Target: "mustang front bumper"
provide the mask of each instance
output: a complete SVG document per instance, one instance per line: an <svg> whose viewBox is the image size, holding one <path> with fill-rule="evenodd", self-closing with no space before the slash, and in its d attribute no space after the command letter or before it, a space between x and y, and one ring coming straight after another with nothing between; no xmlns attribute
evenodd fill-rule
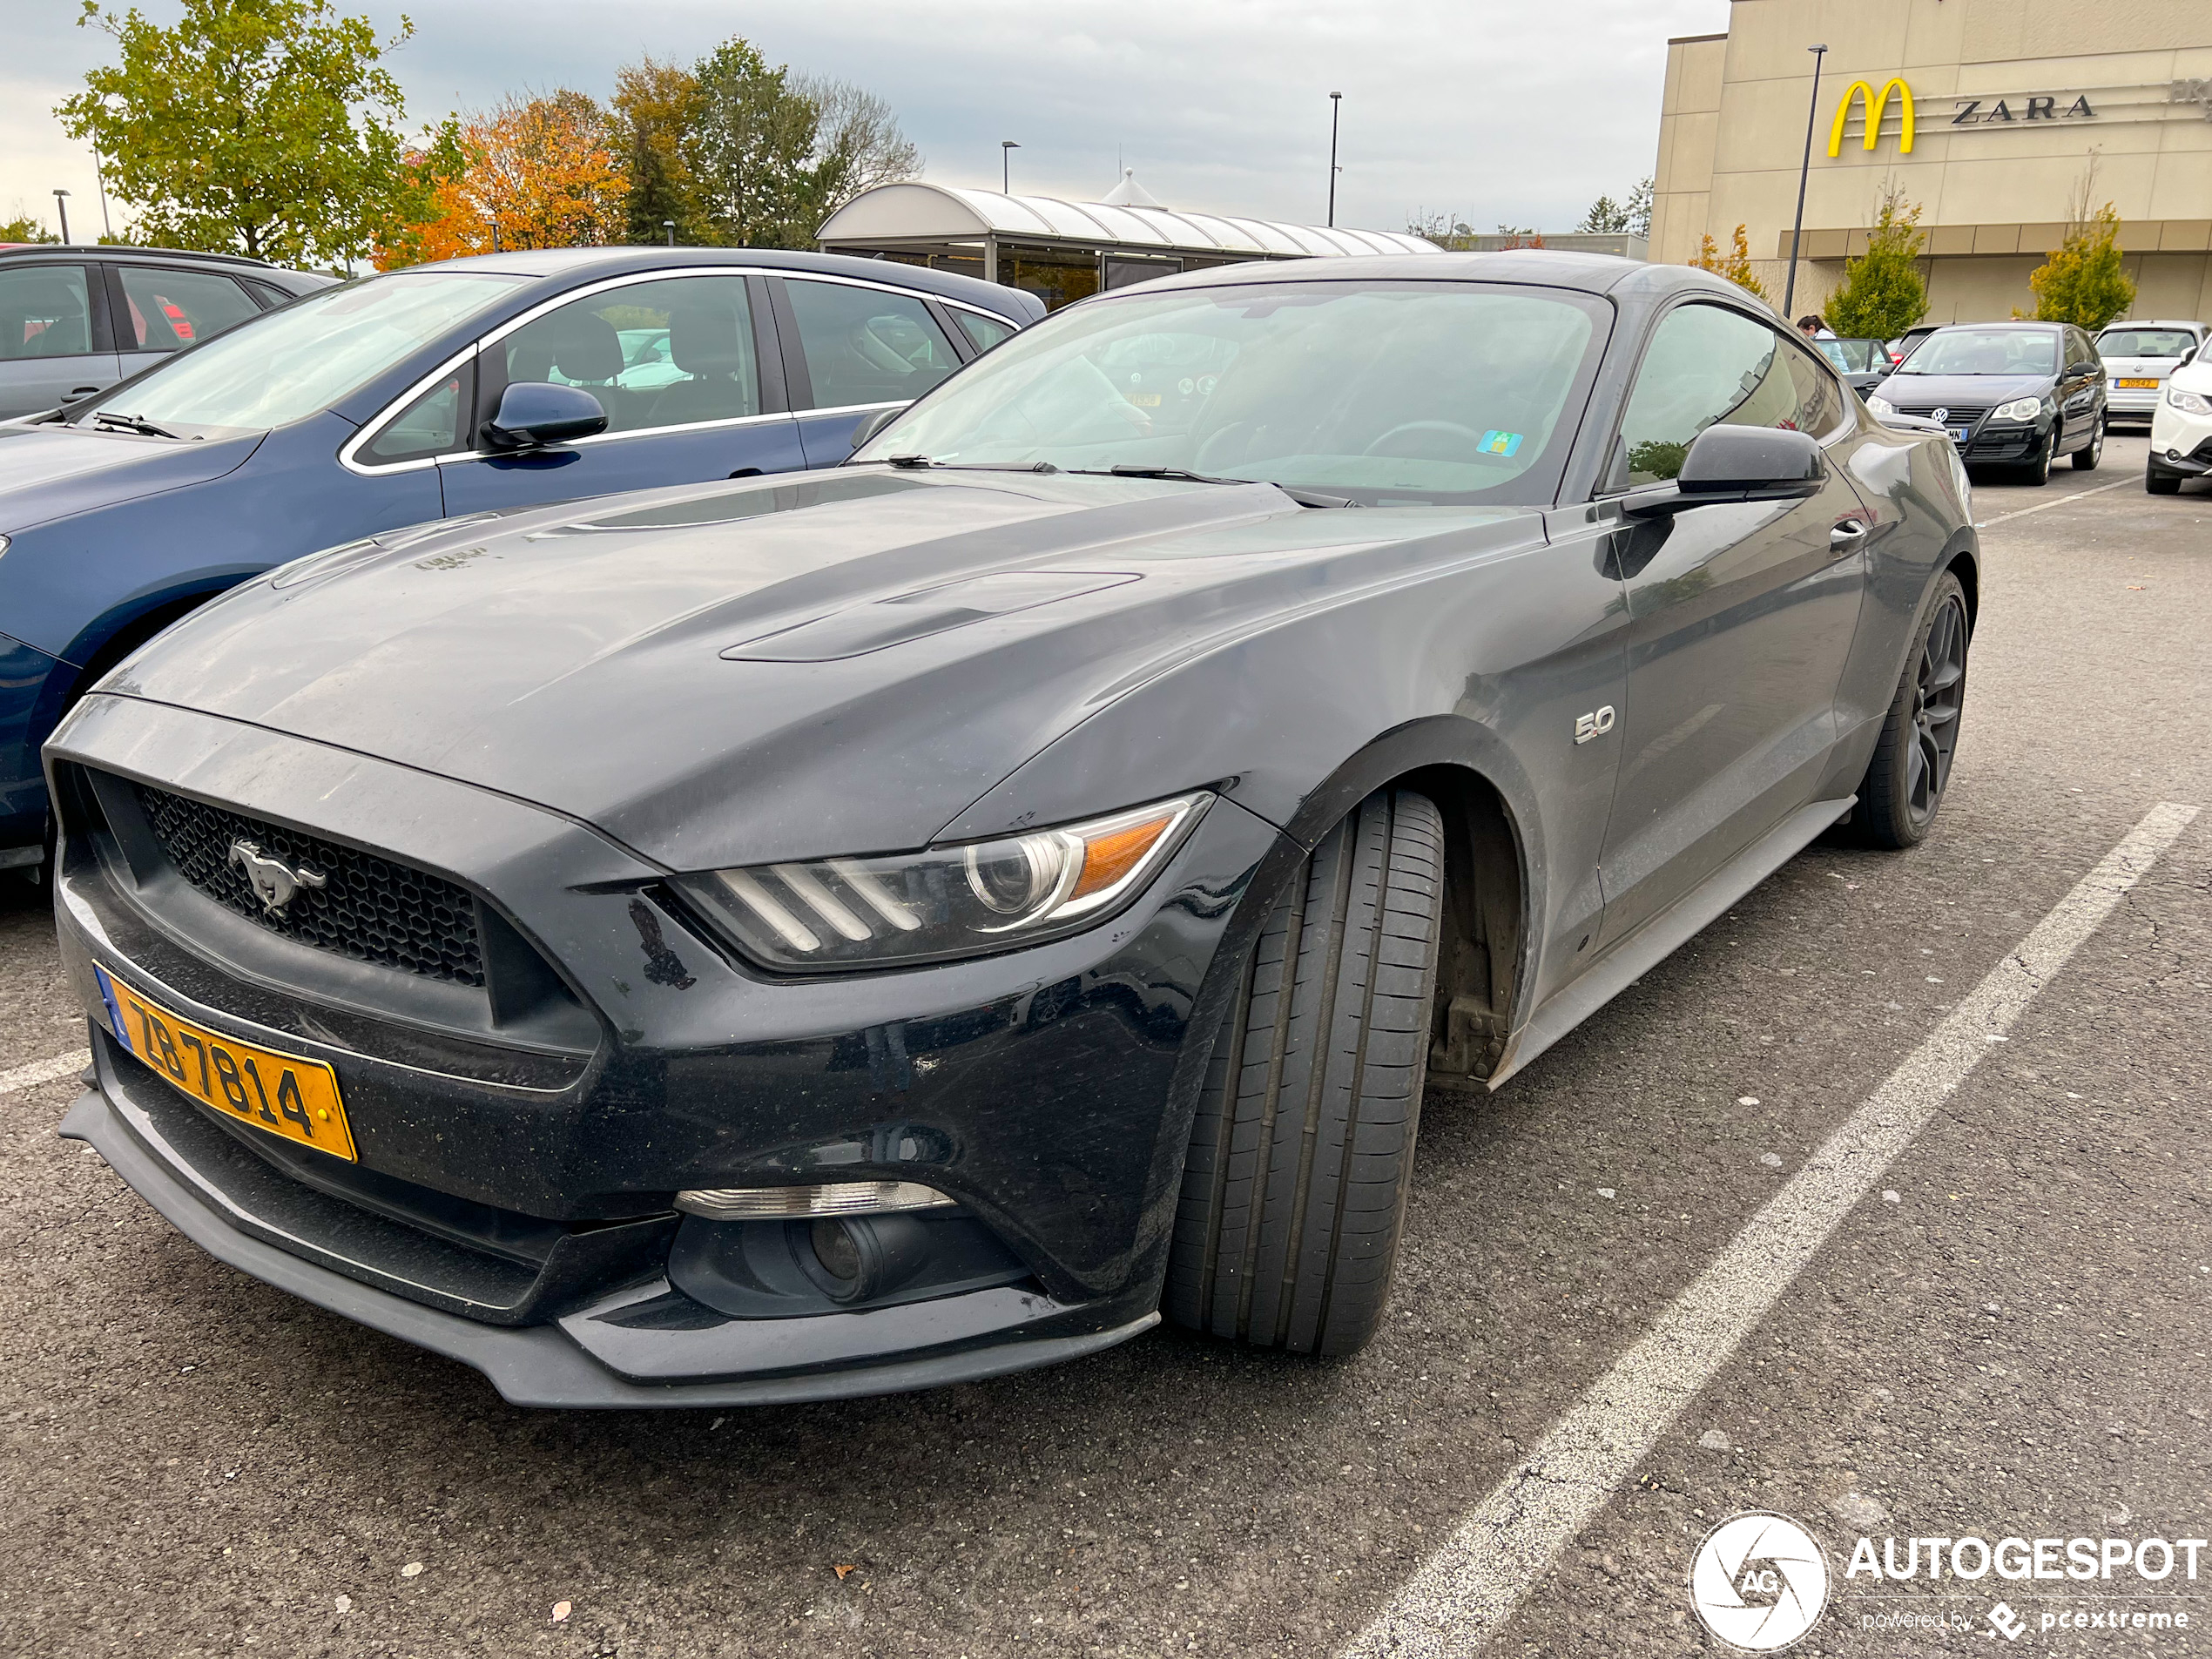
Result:
<svg viewBox="0 0 2212 1659"><path fill-rule="evenodd" d="M1018 953L890 974L779 981L716 948L667 898L656 870L577 824L462 785L211 717L104 697L74 717L48 751L65 834L56 907L64 961L92 1022L92 1084L64 1123L185 1234L222 1260L334 1312L474 1366L516 1403L572 1406L714 1405L890 1393L1051 1363L1110 1346L1154 1323L1192 1107L1222 993L1208 970L1223 948L1240 946L1238 900L1280 833L1226 801L1213 809L1133 909L1088 933ZM223 907L167 861L137 812L146 786L415 867L469 889L485 931L488 986L469 992L280 935ZM896 1291L844 1305L745 1271L799 1222L711 1220L673 1211L678 1190L853 1180L917 1181L956 1201L927 1218L934 1252ZM361 1157L351 1164L215 1112L174 1087L114 1032L96 968L215 1037L332 1066ZM561 985L526 1003L498 957L519 942Z"/></svg>

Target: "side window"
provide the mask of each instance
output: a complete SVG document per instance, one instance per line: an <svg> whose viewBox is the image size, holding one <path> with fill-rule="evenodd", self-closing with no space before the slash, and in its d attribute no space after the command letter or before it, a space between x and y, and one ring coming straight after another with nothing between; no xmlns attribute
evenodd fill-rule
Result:
<svg viewBox="0 0 2212 1659"><path fill-rule="evenodd" d="M960 327L966 334L979 353L988 351L1016 331L1012 324L976 313L948 307Z"/></svg>
<svg viewBox="0 0 2212 1659"><path fill-rule="evenodd" d="M204 341L258 314L260 309L235 280L225 275L204 272L123 265L118 268L125 297L130 330L125 349L168 352Z"/></svg>
<svg viewBox="0 0 2212 1659"><path fill-rule="evenodd" d="M846 284L789 279L786 284L812 384L813 408L823 408L910 401L940 382L958 367L958 360L924 304L913 296Z"/></svg>
<svg viewBox="0 0 2212 1659"><path fill-rule="evenodd" d="M0 271L0 361L57 357L86 354L91 350L87 280L84 266L72 265L17 265Z"/></svg>
<svg viewBox="0 0 2212 1659"><path fill-rule="evenodd" d="M1669 480L1678 475L1691 441L1707 427L1719 423L1772 427L1824 434L1841 419L1842 405L1828 376L1771 328L1723 307L1692 302L1665 315L1650 338L1628 403L1608 488L1633 488Z"/></svg>
<svg viewBox="0 0 2212 1659"><path fill-rule="evenodd" d="M393 418L359 455L366 464L388 463L453 452L465 447L469 436L468 416L473 405L474 367L473 359L448 376Z"/></svg>
<svg viewBox="0 0 2212 1659"><path fill-rule="evenodd" d="M502 341L505 382L538 380L581 387L597 398L609 416L608 432L617 433L748 416L760 413L759 382L749 295L742 275L671 278L642 282L597 293L546 314Z"/></svg>

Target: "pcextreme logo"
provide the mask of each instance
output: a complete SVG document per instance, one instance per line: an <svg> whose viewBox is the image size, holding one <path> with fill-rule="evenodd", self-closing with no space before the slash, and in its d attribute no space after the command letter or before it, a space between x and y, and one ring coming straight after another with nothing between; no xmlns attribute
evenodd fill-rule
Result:
<svg viewBox="0 0 2212 1659"><path fill-rule="evenodd" d="M1885 81L1878 94L1867 79L1856 80L1847 88L1837 107L1827 153L1833 158L1840 154L1846 122L1856 99L1865 101L1864 148L1873 151L1892 92L1898 94L1901 107L1899 153L1910 154L1913 148L1916 129L1915 103L1910 88L1901 78L1893 77Z"/></svg>

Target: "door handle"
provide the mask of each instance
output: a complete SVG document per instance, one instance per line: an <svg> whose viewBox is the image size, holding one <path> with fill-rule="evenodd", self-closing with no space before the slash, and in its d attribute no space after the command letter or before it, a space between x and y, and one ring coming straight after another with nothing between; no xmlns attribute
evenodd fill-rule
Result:
<svg viewBox="0 0 2212 1659"><path fill-rule="evenodd" d="M1857 551L1864 545L1869 533L1867 525L1862 521L1853 518L1845 518L1838 522L1830 531L1829 544L1831 557L1843 557Z"/></svg>
<svg viewBox="0 0 2212 1659"><path fill-rule="evenodd" d="M99 386L96 384L81 386L72 388L66 395L72 399L92 395L101 389Z"/></svg>

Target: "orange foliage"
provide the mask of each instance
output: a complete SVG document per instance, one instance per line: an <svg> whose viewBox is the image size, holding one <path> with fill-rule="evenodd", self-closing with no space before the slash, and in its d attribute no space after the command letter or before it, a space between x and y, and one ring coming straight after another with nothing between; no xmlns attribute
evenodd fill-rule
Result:
<svg viewBox="0 0 2212 1659"><path fill-rule="evenodd" d="M602 245L622 238L627 179L610 119L586 94L564 90L528 99L512 98L462 124L458 133L465 165L460 174L440 180L435 193L433 219L406 231L376 253L378 268L491 253L495 222L502 249Z"/></svg>

